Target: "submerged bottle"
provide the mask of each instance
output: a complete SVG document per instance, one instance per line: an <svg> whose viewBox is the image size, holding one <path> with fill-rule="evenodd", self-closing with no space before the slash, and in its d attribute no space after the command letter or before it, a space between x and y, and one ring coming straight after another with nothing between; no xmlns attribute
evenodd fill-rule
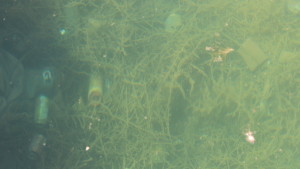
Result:
<svg viewBox="0 0 300 169"><path fill-rule="evenodd" d="M34 98L41 94L47 95L48 97L52 97L55 93L56 90L59 85L60 74L58 72L55 68L50 67L46 67L42 69L30 69L26 70L25 79L25 96L29 98Z"/></svg>
<svg viewBox="0 0 300 169"><path fill-rule="evenodd" d="M89 106L97 106L101 104L101 99L103 92L103 81L102 76L97 74L98 75L91 75L89 83L88 96L88 102Z"/></svg>
<svg viewBox="0 0 300 169"><path fill-rule="evenodd" d="M41 157L43 156L43 150L46 145L46 139L43 135L39 134L35 134L37 135L34 135L30 143L29 148L29 153L28 155L29 159L33 160L37 160Z"/></svg>
<svg viewBox="0 0 300 169"><path fill-rule="evenodd" d="M37 98L35 108L35 123L40 124L46 124L47 122L48 115L49 109L49 100L47 96L41 95Z"/></svg>

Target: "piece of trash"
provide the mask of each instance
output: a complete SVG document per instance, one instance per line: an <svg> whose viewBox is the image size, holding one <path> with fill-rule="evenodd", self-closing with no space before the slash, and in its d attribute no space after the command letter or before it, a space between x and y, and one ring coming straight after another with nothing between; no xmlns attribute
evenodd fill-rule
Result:
<svg viewBox="0 0 300 169"><path fill-rule="evenodd" d="M59 31L61 35L65 35L66 31L64 28L61 28Z"/></svg>
<svg viewBox="0 0 300 169"><path fill-rule="evenodd" d="M255 132L253 132L249 130L250 131L248 131L245 133L243 134L247 137L245 138L248 143L254 144L255 142L255 137L254 136Z"/></svg>
<svg viewBox="0 0 300 169"><path fill-rule="evenodd" d="M173 33L177 31L182 26L182 22L181 15L175 13L171 13L167 18L165 21L164 26L165 24L165 31L169 33Z"/></svg>
<svg viewBox="0 0 300 169"><path fill-rule="evenodd" d="M238 53L242 56L246 64L251 71L253 71L266 60L268 59L268 56L259 48L257 44L250 39L247 39L241 46L239 50L238 48Z"/></svg>
<svg viewBox="0 0 300 169"><path fill-rule="evenodd" d="M279 57L279 63L283 63L287 64L285 63L290 63L296 60L297 58L297 54L292 52L284 51L282 51Z"/></svg>

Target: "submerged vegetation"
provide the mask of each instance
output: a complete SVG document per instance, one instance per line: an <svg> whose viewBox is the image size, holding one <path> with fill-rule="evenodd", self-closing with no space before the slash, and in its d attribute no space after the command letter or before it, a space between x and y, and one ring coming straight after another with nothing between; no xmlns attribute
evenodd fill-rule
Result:
<svg viewBox="0 0 300 169"><path fill-rule="evenodd" d="M68 55L60 60L69 64L61 67L65 72L66 81L62 88L62 94L53 99L50 117L50 126L47 130L48 140L47 153L40 168L89 169L109 168L122 169L143 169L176 168L180 169L237 168L299 168L300 125L299 118L300 57L299 53L300 35L298 14L287 9L287 2L279 0L225 0L176 0L68 0L60 1L46 2L55 12L56 27L65 31L56 38L58 45L68 50ZM102 84L97 89L100 93L93 98L100 102L89 104L89 79L93 76L99 76ZM247 142L247 132L253 134L254 140Z"/></svg>
<svg viewBox="0 0 300 169"><path fill-rule="evenodd" d="M297 168L297 161L299 141L299 120L297 116L299 112L299 52L297 48L298 43L298 18L286 10L286 4L281 1L218 1L195 1L191 0L171 1L103 0L105 1L76 1L60 5L78 14L62 18L67 25L68 20L78 20L67 26L77 34L64 36L63 42L69 43L70 58L81 70L76 69L74 75L82 71L89 77L90 73L100 72L104 80L111 82L105 86L100 107L88 107L84 102L74 103L69 111L56 113L53 118L55 128L49 134L60 134L61 138L53 137L53 144L62 142L68 145L62 148L67 155L53 160L60 167L62 162L66 168L204 168ZM254 134L255 144L248 143L245 139L244 133L251 130ZM51 153L58 153L62 150L55 146ZM246 49L240 50L242 43ZM85 151L87 145L90 149Z"/></svg>

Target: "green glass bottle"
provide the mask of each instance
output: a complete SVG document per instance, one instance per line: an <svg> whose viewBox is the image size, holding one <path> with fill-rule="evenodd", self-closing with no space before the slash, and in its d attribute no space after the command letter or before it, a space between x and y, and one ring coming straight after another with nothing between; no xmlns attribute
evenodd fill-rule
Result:
<svg viewBox="0 0 300 169"><path fill-rule="evenodd" d="M35 113L35 123L40 124L46 124L48 116L49 108L49 101L48 97L44 96L45 95L41 95L37 98L36 102Z"/></svg>

